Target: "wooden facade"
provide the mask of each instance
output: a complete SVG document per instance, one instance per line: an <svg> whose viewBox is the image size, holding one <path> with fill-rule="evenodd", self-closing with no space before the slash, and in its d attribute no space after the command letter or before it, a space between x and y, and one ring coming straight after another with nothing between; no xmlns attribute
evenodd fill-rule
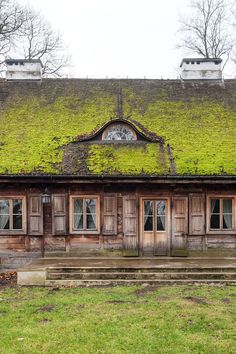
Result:
<svg viewBox="0 0 236 354"><path fill-rule="evenodd" d="M1 184L0 195L0 200L22 199L23 206L22 213L22 230L0 230L0 253L25 251L30 252L39 252L43 255L49 253L65 252L75 254L82 250L107 252L114 251L118 254L125 256L162 256L213 255L222 256L235 254L236 246L236 192L235 181L228 182L225 186L223 181L216 183L189 182L178 181L170 183L159 183L155 181L142 180L138 181L74 181L37 182L37 178L28 182L12 183ZM231 227L224 229L212 230L210 226L210 199L229 200L232 206ZM80 201L93 200L96 205L93 209L95 230L86 229L86 211L78 213L83 225L83 230L76 230L74 226L74 217L75 213L73 204L75 199ZM152 216L145 215L145 205L153 206L153 212ZM43 196L46 189L51 201L43 204ZM162 203L163 208L162 215L158 216L157 207L158 203ZM149 216L150 221L146 231L144 224ZM161 219L161 230L158 230L158 223Z"/></svg>

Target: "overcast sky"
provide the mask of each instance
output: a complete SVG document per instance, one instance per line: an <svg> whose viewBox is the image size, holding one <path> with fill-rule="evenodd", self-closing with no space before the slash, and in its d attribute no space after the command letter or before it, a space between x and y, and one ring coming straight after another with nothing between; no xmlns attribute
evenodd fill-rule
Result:
<svg viewBox="0 0 236 354"><path fill-rule="evenodd" d="M179 16L187 11L191 0L66 0L19 0L20 3L28 4L45 15L55 29L59 30L62 34L65 42L72 57L73 66L70 70L70 75L77 77L88 77L103 78L107 77L134 78L176 78L178 74L178 69L181 59L186 54L176 49L178 38L177 30Z"/></svg>

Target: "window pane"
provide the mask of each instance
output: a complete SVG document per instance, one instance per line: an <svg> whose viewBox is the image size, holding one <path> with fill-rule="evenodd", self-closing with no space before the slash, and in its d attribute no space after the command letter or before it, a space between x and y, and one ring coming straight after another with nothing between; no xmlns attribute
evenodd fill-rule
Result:
<svg viewBox="0 0 236 354"><path fill-rule="evenodd" d="M0 215L0 228L1 230L8 229L9 229L9 216L7 215Z"/></svg>
<svg viewBox="0 0 236 354"><path fill-rule="evenodd" d="M145 201L144 204L144 214L147 216L152 216L153 214L153 202L151 201Z"/></svg>
<svg viewBox="0 0 236 354"><path fill-rule="evenodd" d="M13 200L13 214L16 214L21 215L22 213L22 200Z"/></svg>
<svg viewBox="0 0 236 354"><path fill-rule="evenodd" d="M89 213L93 214L91 213L96 213L96 200L92 199L87 199L86 202L86 213L91 214Z"/></svg>
<svg viewBox="0 0 236 354"><path fill-rule="evenodd" d="M211 199L211 212L212 214L216 213L220 213L220 200L218 199Z"/></svg>
<svg viewBox="0 0 236 354"><path fill-rule="evenodd" d="M151 216L144 216L144 231L153 231L153 217Z"/></svg>
<svg viewBox="0 0 236 354"><path fill-rule="evenodd" d="M232 229L232 214L224 214L223 217L223 229Z"/></svg>
<svg viewBox="0 0 236 354"><path fill-rule="evenodd" d="M7 200L0 200L0 214L9 214L9 201Z"/></svg>
<svg viewBox="0 0 236 354"><path fill-rule="evenodd" d="M87 214L86 217L87 229L91 230L92 228L93 230L96 229L96 214Z"/></svg>
<svg viewBox="0 0 236 354"><path fill-rule="evenodd" d="M223 213L232 213L232 200L230 199L223 199Z"/></svg>
<svg viewBox="0 0 236 354"><path fill-rule="evenodd" d="M166 201L164 200L160 201L162 200L158 201L157 202L157 215L165 215L166 209Z"/></svg>
<svg viewBox="0 0 236 354"><path fill-rule="evenodd" d="M84 229L83 222L83 214L74 214L74 229L82 230Z"/></svg>
<svg viewBox="0 0 236 354"><path fill-rule="evenodd" d="M158 216L157 219L157 231L164 231L165 229L165 217L163 214L162 216Z"/></svg>
<svg viewBox="0 0 236 354"><path fill-rule="evenodd" d="M218 214L213 214L212 216L211 214L210 223L210 228L213 229L219 229L220 227L220 215Z"/></svg>
<svg viewBox="0 0 236 354"><path fill-rule="evenodd" d="M83 200L81 199L74 199L74 213L81 213L82 215L83 211Z"/></svg>
<svg viewBox="0 0 236 354"><path fill-rule="evenodd" d="M22 229L22 215L13 215L13 229L18 229L18 230Z"/></svg>
<svg viewBox="0 0 236 354"><path fill-rule="evenodd" d="M103 140L125 140L129 141L131 140L135 140L136 138L132 131L128 126L122 125L113 125L106 130L103 137Z"/></svg>

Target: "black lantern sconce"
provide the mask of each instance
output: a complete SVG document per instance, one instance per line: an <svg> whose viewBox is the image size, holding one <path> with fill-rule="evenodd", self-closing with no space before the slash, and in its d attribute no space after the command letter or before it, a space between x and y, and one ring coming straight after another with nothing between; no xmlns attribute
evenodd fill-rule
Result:
<svg viewBox="0 0 236 354"><path fill-rule="evenodd" d="M51 196L48 192L47 188L45 188L45 191L43 195L42 193L42 202L43 204L47 204L51 203Z"/></svg>

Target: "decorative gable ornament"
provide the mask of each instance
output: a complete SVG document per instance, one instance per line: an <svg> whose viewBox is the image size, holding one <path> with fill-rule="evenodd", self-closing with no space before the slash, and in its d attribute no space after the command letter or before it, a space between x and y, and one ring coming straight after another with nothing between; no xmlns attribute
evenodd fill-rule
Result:
<svg viewBox="0 0 236 354"><path fill-rule="evenodd" d="M128 141L137 140L137 136L134 130L129 126L125 124L111 124L105 129L102 135L102 140L107 141Z"/></svg>

